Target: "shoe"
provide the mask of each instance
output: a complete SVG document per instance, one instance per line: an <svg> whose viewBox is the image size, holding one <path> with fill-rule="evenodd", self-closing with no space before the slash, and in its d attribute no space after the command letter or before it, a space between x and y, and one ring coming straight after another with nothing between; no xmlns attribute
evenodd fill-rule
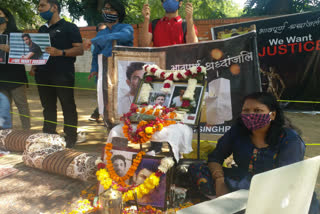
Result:
<svg viewBox="0 0 320 214"><path fill-rule="evenodd" d="M82 143L86 141L86 133L84 132L78 132L77 135L77 139L76 143Z"/></svg>
<svg viewBox="0 0 320 214"><path fill-rule="evenodd" d="M90 121L99 122L99 118L90 117L88 120Z"/></svg>

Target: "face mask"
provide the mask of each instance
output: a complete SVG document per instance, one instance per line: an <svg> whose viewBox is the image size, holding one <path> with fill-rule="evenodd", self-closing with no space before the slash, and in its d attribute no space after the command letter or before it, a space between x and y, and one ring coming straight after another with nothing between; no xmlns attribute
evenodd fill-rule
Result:
<svg viewBox="0 0 320 214"><path fill-rule="evenodd" d="M173 0L167 0L163 3L163 7L167 13L172 13L178 10L179 8L179 1Z"/></svg>
<svg viewBox="0 0 320 214"><path fill-rule="evenodd" d="M48 11L40 13L40 16L44 19L48 21L50 21L53 15L53 12L50 11L51 7L50 7Z"/></svg>
<svg viewBox="0 0 320 214"><path fill-rule="evenodd" d="M6 23L6 19L4 17L0 17L0 24Z"/></svg>
<svg viewBox="0 0 320 214"><path fill-rule="evenodd" d="M264 127L271 122L271 117L270 119L271 112L268 114L241 114L241 118L244 124L249 130L253 131Z"/></svg>
<svg viewBox="0 0 320 214"><path fill-rule="evenodd" d="M104 21L104 22L109 23L113 23L117 21L118 17L118 15L108 14L103 12L102 14Z"/></svg>

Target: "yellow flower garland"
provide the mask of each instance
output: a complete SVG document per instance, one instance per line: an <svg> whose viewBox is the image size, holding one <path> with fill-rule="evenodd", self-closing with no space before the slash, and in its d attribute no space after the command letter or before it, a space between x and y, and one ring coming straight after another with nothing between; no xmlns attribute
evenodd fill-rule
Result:
<svg viewBox="0 0 320 214"><path fill-rule="evenodd" d="M123 193L122 198L123 202L129 201L130 200L134 200L134 194L136 191L137 197L138 198L140 198L147 194L158 186L160 182L160 177L156 176L156 173L152 173L143 183L131 190L126 191L128 192ZM97 178L100 182L101 186L102 184L105 190L109 189L110 187L114 189L118 189L118 185L112 185L112 180L109 174L106 169L101 169L96 172Z"/></svg>

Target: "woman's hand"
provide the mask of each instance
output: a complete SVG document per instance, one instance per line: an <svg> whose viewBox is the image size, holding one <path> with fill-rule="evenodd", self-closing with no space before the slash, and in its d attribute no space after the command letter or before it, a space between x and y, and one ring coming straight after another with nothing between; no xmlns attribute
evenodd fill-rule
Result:
<svg viewBox="0 0 320 214"><path fill-rule="evenodd" d="M216 196L219 197L228 193L229 193L228 187L226 185L224 181L224 177L220 177L216 179L215 182L215 186Z"/></svg>

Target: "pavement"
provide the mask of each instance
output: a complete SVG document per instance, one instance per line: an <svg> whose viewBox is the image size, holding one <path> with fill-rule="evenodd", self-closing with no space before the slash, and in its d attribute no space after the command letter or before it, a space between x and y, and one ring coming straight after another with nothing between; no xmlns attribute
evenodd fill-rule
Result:
<svg viewBox="0 0 320 214"><path fill-rule="evenodd" d="M60 213L64 211L70 212L76 204L76 201L83 199L81 196L82 191L92 188L96 183L85 182L54 174L51 174L40 170L28 167L23 164L21 153L12 153L0 157L0 167L7 167L15 169L12 174L4 178L0 178L0 214L15 214ZM94 91L89 91L77 90L75 93L76 101L79 117L79 130L86 134L86 141L76 144L75 149L84 152L100 155L107 139L107 131L103 124L89 121L88 119L96 106L96 95ZM312 157L320 154L320 146L312 145L320 142L320 132L316 131L320 125L320 115L311 115L288 113L287 115L304 133L302 136L305 141L311 145L307 147L306 157ZM32 116L32 129L41 132L42 124L42 110L36 88L31 86L28 90L27 94ZM17 114L17 110L14 106L13 125L16 130L21 127L19 118ZM206 140L216 140L220 136L205 135L201 135L201 139ZM63 118L60 105L58 108L58 123L63 123ZM320 178L318 177L316 188L317 195L320 195ZM62 126L58 125L57 132L62 134ZM195 134L194 139L197 139Z"/></svg>

